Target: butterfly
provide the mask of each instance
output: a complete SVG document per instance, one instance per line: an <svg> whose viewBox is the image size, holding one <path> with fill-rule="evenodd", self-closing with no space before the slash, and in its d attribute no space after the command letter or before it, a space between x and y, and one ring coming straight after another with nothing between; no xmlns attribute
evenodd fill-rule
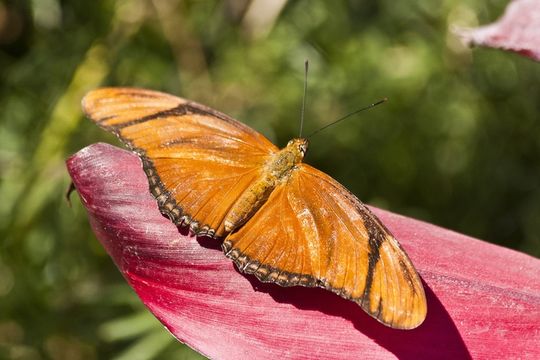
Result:
<svg viewBox="0 0 540 360"><path fill-rule="evenodd" d="M226 256L233 261L241 272L254 275L261 281L286 286L322 287L358 304L370 315L387 326L399 329L413 329L424 321L427 311L426 297L420 277L402 247L381 221L355 196L330 176L302 162L308 147L308 140L301 138L294 138L281 150L261 134L233 118L198 103L160 92L134 88L101 88L87 93L82 102L84 113L100 127L114 134L141 158L143 168L148 178L150 191L157 201L160 211L179 226L188 226L194 234L223 240L222 248Z"/></svg>

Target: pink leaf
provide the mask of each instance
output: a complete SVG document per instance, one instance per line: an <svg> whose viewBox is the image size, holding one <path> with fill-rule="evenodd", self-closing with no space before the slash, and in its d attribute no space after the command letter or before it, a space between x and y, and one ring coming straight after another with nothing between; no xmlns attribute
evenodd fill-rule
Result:
<svg viewBox="0 0 540 360"><path fill-rule="evenodd" d="M428 302L427 320L417 329L408 331L389 329L365 314L359 306L322 289L297 287L287 288L261 283L253 277L240 274L219 249L220 243L211 239L188 236L160 214L156 202L149 193L147 180L136 155L106 144L94 144L80 151L67 161L69 171L89 216L94 231L125 277L144 303L175 337L207 356L220 359L257 358L366 358L437 359L490 358L540 358L540 261L524 254L467 237L435 226L377 209L373 209L401 242L424 280Z"/></svg>
<svg viewBox="0 0 540 360"><path fill-rule="evenodd" d="M456 30L466 44L471 45L477 45L496 48L513 51L538 61L540 61L540 0L514 0L508 6L503 16L496 22L492 24L474 29L460 29Z"/></svg>

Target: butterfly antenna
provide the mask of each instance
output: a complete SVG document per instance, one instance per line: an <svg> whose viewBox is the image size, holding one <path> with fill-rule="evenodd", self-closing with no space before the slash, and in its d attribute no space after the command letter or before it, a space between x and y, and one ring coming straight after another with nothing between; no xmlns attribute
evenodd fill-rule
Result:
<svg viewBox="0 0 540 360"><path fill-rule="evenodd" d="M383 103L389 100L386 97L382 99L363 108L359 109L344 116L331 123L326 125L310 134L307 138L309 139L310 138L319 132L346 119L363 111L370 109Z"/></svg>
<svg viewBox="0 0 540 360"><path fill-rule="evenodd" d="M308 60L306 60L305 63L304 84L303 95L301 111L300 127L299 136L301 139L303 129L304 117L306 99L307 91L307 79L309 64Z"/></svg>

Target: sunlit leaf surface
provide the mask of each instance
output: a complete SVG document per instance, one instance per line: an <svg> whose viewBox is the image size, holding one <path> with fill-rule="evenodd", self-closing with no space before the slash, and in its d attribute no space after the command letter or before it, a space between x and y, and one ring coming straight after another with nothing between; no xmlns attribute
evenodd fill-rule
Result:
<svg viewBox="0 0 540 360"><path fill-rule="evenodd" d="M212 239L191 237L160 214L156 203L148 191L148 184L137 156L109 145L95 144L80 151L67 161L68 169L86 208L95 233L129 283L144 303L175 337L207 356L220 359L257 358L389 358L416 359L449 358L536 358L540 356L540 261L530 256L467 237L435 226L377 209L373 209L405 247L424 280L428 302L428 315L425 323L415 330L403 331L387 328L365 314L359 306L324 290L298 287L286 288L260 283L254 277L241 275L219 249L220 244Z"/></svg>

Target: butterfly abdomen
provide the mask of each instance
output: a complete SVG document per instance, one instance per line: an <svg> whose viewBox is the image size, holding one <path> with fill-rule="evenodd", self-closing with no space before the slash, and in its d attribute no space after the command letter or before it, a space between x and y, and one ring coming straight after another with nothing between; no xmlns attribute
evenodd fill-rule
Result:
<svg viewBox="0 0 540 360"><path fill-rule="evenodd" d="M301 139L293 139L285 148L271 156L263 168L261 176L247 188L233 205L224 219L225 232L231 232L241 226L259 210L268 199L273 190L280 184L285 182L298 163L302 161L304 152L300 151L300 145L305 146L307 140Z"/></svg>
<svg viewBox="0 0 540 360"><path fill-rule="evenodd" d="M269 174L264 174L247 188L233 205L226 216L224 222L225 231L230 232L244 224L247 220L253 216L256 212L266 201L275 187L277 181Z"/></svg>

